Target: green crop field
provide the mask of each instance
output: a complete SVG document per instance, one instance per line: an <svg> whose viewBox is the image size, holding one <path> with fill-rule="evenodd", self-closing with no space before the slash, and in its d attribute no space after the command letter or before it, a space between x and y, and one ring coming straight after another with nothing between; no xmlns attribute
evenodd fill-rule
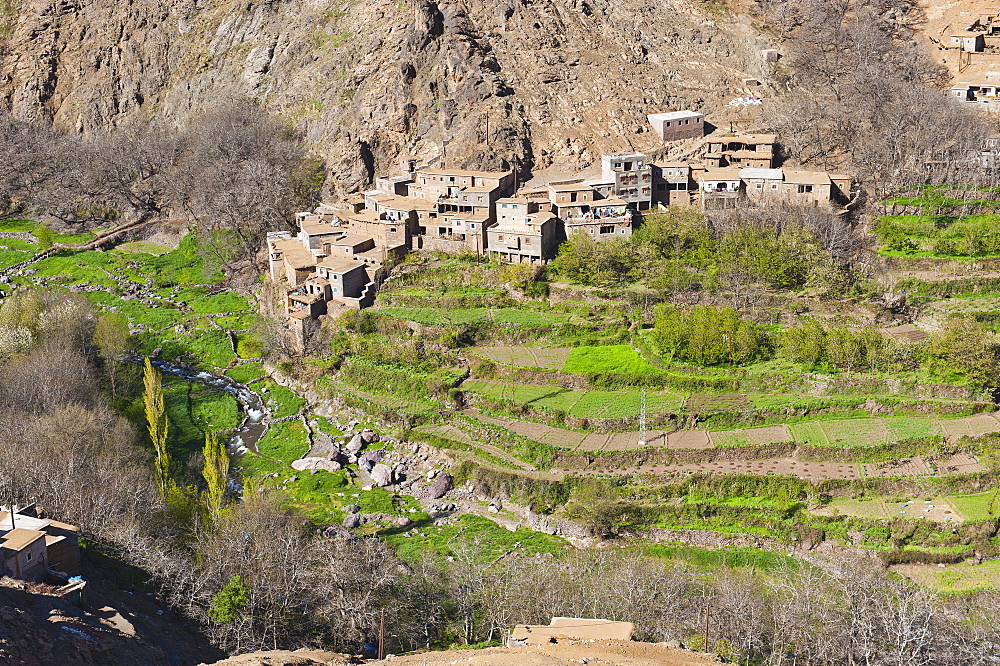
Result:
<svg viewBox="0 0 1000 666"><path fill-rule="evenodd" d="M628 345L610 345L606 346L584 346L573 348L563 368L563 372L580 374L599 373L609 373L633 375L660 374L660 370L649 364L635 349Z"/></svg>
<svg viewBox="0 0 1000 666"><path fill-rule="evenodd" d="M976 565L965 563L952 564L942 567L935 565L900 565L893 567L893 570L910 578L920 585L939 593L953 594L981 590L994 590L1000 588L1000 560L988 560Z"/></svg>
<svg viewBox="0 0 1000 666"><path fill-rule="evenodd" d="M554 411L561 411L580 418L621 418L639 415L643 392L639 389L624 389L617 391L590 390L586 391L500 381L470 380L463 381L462 390L483 395L499 401L513 401L517 404ZM682 396L669 392L646 390L646 408L648 413L655 414L680 410Z"/></svg>
<svg viewBox="0 0 1000 666"><path fill-rule="evenodd" d="M401 320L413 321L424 325L447 326L455 326L486 323L513 325L527 325L548 326L564 323L570 320L570 315L555 312L517 309L511 308L492 309L488 308L473 308L446 310L422 307L381 307L376 310L381 314Z"/></svg>

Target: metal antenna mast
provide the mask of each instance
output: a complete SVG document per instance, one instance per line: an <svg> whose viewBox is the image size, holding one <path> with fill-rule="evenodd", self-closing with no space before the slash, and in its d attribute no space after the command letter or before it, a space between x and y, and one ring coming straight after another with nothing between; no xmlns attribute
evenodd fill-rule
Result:
<svg viewBox="0 0 1000 666"><path fill-rule="evenodd" d="M642 388L641 393L640 422L640 438L638 444L641 446L647 444L646 415L646 392L645 388Z"/></svg>

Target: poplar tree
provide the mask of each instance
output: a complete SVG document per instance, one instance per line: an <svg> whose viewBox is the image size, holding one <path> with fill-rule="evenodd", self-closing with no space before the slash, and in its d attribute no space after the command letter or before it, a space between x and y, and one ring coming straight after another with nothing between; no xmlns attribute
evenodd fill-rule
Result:
<svg viewBox="0 0 1000 666"><path fill-rule="evenodd" d="M170 462L167 447L167 441L169 429L169 423L166 412L160 373L153 367L150 359L146 357L144 363L144 403L149 432L156 454L155 467L158 484L162 496L166 498L170 484Z"/></svg>
<svg viewBox="0 0 1000 666"><path fill-rule="evenodd" d="M216 518L221 511L224 496L228 480L229 462L228 454L224 443L220 441L216 433L209 431L205 433L205 442L203 450L204 462L202 473L207 485L205 501L210 520Z"/></svg>

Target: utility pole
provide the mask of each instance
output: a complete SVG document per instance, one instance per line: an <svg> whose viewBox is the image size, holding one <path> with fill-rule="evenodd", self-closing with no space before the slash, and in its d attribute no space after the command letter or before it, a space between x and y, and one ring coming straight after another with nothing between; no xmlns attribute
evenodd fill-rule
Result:
<svg viewBox="0 0 1000 666"><path fill-rule="evenodd" d="M705 652L709 652L709 627L710 609L710 605L708 596L706 596L705 601Z"/></svg>
<svg viewBox="0 0 1000 666"><path fill-rule="evenodd" d="M378 652L378 659L380 660L384 659L384 642L385 620L385 611L386 610L382 609L380 619L379 637Z"/></svg>

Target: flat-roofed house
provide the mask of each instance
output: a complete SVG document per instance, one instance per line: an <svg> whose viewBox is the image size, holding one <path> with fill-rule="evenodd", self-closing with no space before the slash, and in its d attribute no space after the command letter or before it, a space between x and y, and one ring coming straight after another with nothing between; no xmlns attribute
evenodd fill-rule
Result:
<svg viewBox="0 0 1000 666"><path fill-rule="evenodd" d="M464 189L476 189L485 190L492 193L493 201L510 193L514 185L514 175L512 171L498 172L441 169L428 167L422 167L415 171L411 188L411 196L433 199L453 199Z"/></svg>
<svg viewBox="0 0 1000 666"><path fill-rule="evenodd" d="M708 210L735 208L744 196L743 182L739 174L740 169L732 168L717 168L694 172L698 182L702 208Z"/></svg>
<svg viewBox="0 0 1000 666"><path fill-rule="evenodd" d="M785 169L784 174L784 180L783 187L786 197L793 200L828 206L839 201L839 188L835 186L829 173L823 172Z"/></svg>
<svg viewBox="0 0 1000 666"><path fill-rule="evenodd" d="M734 136L728 136L713 134L707 140L707 150L704 156L705 161L709 166L717 168L732 166L759 168L775 168L775 145L777 137L773 134L753 134Z"/></svg>
<svg viewBox="0 0 1000 666"><path fill-rule="evenodd" d="M752 200L759 200L763 197L772 196L779 196L785 193L782 186L784 179L784 172L780 169L750 168L743 168L737 173L744 184L747 197Z"/></svg>
<svg viewBox="0 0 1000 666"><path fill-rule="evenodd" d="M653 128L655 134L662 140L668 142L693 138L700 138L704 136L705 129L704 114L689 110L677 111L647 115L647 120Z"/></svg>
<svg viewBox="0 0 1000 666"><path fill-rule="evenodd" d="M642 211L650 209L652 201L652 167L648 162L645 154L637 152L602 154L602 170L601 181L613 183L612 188L603 196L623 199L637 210ZM597 190L597 185L592 186Z"/></svg>
<svg viewBox="0 0 1000 666"><path fill-rule="evenodd" d="M653 184L653 203L665 206L688 205L692 204L692 195L694 191L692 184L692 169L690 164L680 162L652 163Z"/></svg>
<svg viewBox="0 0 1000 666"><path fill-rule="evenodd" d="M290 232L272 232L267 235L267 241L269 248L269 262L272 279L277 280L284 278L292 288L296 288L312 274L318 258L296 238L292 238Z"/></svg>
<svg viewBox="0 0 1000 666"><path fill-rule="evenodd" d="M633 229L633 212L625 201L621 199L602 199L585 206L583 210L574 214L566 213L560 207L559 212L567 237L575 233L583 233L598 241L616 238L626 238L632 235Z"/></svg>
<svg viewBox="0 0 1000 666"><path fill-rule="evenodd" d="M555 255L560 238L559 219L554 213L537 209L539 205L524 198L504 198L497 202L497 224L488 229L488 249L490 256L498 258L509 263L529 263L536 264L545 263Z"/></svg>
<svg viewBox="0 0 1000 666"><path fill-rule="evenodd" d="M79 528L56 520L36 517L33 506L16 510L12 518L9 508L0 508L0 574L23 580L39 581L49 572L67 576L75 576L80 574Z"/></svg>

